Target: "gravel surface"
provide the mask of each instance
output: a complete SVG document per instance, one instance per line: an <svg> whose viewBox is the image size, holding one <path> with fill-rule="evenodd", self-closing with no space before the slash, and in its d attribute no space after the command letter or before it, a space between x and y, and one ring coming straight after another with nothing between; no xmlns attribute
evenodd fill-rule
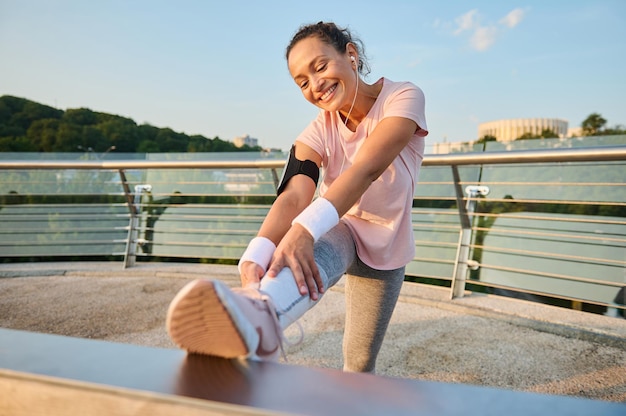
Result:
<svg viewBox="0 0 626 416"><path fill-rule="evenodd" d="M496 308L503 299L494 299L492 309L484 304L490 300L469 296L466 301L452 302L438 289L408 284L396 309L378 361L377 373L381 375L477 385L620 402L626 402L626 345L626 324L624 320L559 309L542 305L529 305L538 316L558 318L559 314L573 315L582 322L591 321L591 330L570 330L579 324L566 326L555 324L547 328L541 319L519 318L523 313L505 315ZM0 266L0 327L158 347L175 348L166 334L164 322L168 304L180 288L190 280L207 274L233 285L237 284L236 269L231 266L185 265L151 265L122 271L118 265L46 266L40 264L26 270ZM292 364L340 369L343 325L343 295L341 284L327 293L318 306L300 320L306 336L301 344L286 347L288 362ZM617 337L611 335L612 342L588 338L597 328L617 331ZM520 307L528 309L528 304L506 299L508 308ZM291 341L297 338L298 329L293 325L285 333Z"/></svg>

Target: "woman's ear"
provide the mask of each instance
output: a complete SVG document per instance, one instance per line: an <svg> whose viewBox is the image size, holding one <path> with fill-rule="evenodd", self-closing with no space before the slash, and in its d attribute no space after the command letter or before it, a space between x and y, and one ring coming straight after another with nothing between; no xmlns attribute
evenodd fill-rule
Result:
<svg viewBox="0 0 626 416"><path fill-rule="evenodd" d="M353 43L349 42L346 46L346 52L349 56L353 56L356 58L354 59L358 59L358 51L356 47Z"/></svg>

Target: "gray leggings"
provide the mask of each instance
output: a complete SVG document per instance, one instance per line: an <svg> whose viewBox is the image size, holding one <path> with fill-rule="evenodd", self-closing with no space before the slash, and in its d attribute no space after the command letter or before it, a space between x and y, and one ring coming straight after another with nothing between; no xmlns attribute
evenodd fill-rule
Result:
<svg viewBox="0 0 626 416"><path fill-rule="evenodd" d="M355 244L348 226L341 222L315 243L314 254L326 290L336 284L345 273L346 275L345 297L346 301L346 320L343 344L344 370L356 372L374 372L376 359L380 349L405 276L405 267L392 270L379 270L373 269L363 263L356 254ZM304 296L297 294L288 303L277 305L281 322L284 328L317 303ZM290 273L289 268L280 273Z"/></svg>

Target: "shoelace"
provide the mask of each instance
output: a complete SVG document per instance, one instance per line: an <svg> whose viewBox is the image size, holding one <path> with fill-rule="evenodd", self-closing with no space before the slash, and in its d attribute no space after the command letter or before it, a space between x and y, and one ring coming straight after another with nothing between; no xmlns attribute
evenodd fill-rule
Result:
<svg viewBox="0 0 626 416"><path fill-rule="evenodd" d="M283 330L280 325L278 314L279 311L282 315L287 315L285 311L277 308L271 299L270 296L260 291L258 291L261 300L265 303L269 313L272 315L274 323L274 328L279 338L279 346L281 351L281 355L286 362L288 362L287 356L285 352L283 344L290 346L296 346L302 344L304 337L304 330L300 322L296 320L294 323L298 327L299 337L295 342L289 341L285 335Z"/></svg>

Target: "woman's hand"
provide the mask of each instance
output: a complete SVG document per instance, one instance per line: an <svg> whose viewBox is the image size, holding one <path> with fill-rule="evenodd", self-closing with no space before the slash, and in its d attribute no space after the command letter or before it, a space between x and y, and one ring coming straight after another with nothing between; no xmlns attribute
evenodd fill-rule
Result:
<svg viewBox="0 0 626 416"><path fill-rule="evenodd" d="M318 300L319 294L324 293L323 283L317 266L314 260L313 250L314 242L313 238L306 229L298 224L294 224L289 230L279 244L275 252L266 276L269 278L275 278L284 267L288 267L292 272L300 293L305 296L308 293L312 300Z"/></svg>
<svg viewBox="0 0 626 416"><path fill-rule="evenodd" d="M241 282L242 287L249 287L259 289L260 285L260 280L264 274L264 269L258 264L251 261L247 261L241 264L241 272L240 276Z"/></svg>

